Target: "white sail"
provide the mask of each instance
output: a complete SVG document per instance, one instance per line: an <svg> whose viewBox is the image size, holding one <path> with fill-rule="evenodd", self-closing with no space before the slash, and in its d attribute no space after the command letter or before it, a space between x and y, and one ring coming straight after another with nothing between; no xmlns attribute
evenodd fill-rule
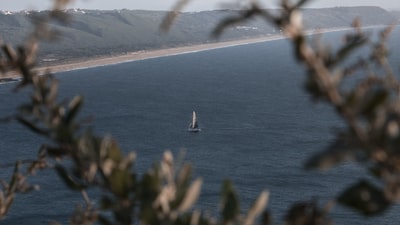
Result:
<svg viewBox="0 0 400 225"><path fill-rule="evenodd" d="M201 130L198 125L197 121L197 117L195 111L193 111L192 116L192 120L190 124L189 123L188 131L191 132L197 132L201 131Z"/></svg>
<svg viewBox="0 0 400 225"><path fill-rule="evenodd" d="M195 111L193 111L192 120L191 128L192 127L193 128L197 127L196 115Z"/></svg>

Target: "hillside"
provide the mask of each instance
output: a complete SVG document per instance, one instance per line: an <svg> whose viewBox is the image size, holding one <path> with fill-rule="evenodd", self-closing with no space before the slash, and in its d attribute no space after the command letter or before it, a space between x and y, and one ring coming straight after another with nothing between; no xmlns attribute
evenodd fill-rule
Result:
<svg viewBox="0 0 400 225"><path fill-rule="evenodd" d="M396 10L389 12L396 18L399 23L400 21L400 10Z"/></svg>
<svg viewBox="0 0 400 225"><path fill-rule="evenodd" d="M43 43L40 55L42 60L48 60L62 61L81 58L104 56L142 50L166 48L212 42L217 41L210 37L210 33L216 24L223 18L240 13L236 11L225 10L188 13L181 13L171 30L167 34L160 33L159 26L165 15L165 12L157 11L121 10L100 11L96 10L69 10L72 19L68 25L53 24L62 34L62 38L54 43ZM318 28L348 27L355 17L359 17L364 25L379 25L392 23L397 20L394 15L378 7L341 7L337 8L317 9L305 9L304 14L304 22L309 29ZM7 42L20 43L31 28L28 18L32 12L20 12L16 13L4 12L0 14L0 38ZM220 41L258 37L268 35L279 34L279 30L273 28L260 19L255 19L245 24L239 24L228 29L219 40Z"/></svg>
<svg viewBox="0 0 400 225"><path fill-rule="evenodd" d="M305 25L309 28L334 27L345 27L350 25L355 18L359 18L363 26L386 25L393 24L396 20L394 16L390 13L382 8L376 7L336 7L334 8L312 9L308 9L304 10L304 17L303 17Z"/></svg>

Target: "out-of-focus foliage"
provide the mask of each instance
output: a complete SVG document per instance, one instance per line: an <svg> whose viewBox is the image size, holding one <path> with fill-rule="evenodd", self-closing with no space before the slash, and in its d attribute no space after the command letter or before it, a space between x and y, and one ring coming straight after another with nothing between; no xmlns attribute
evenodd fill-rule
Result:
<svg viewBox="0 0 400 225"><path fill-rule="evenodd" d="M291 1L282 0L280 6L282 10L278 13L261 8L256 2L251 2L244 13L227 18L217 25L213 33L216 37L221 35L225 29L240 22L259 17L283 30L284 33L292 43L295 59L305 67L307 75L304 87L314 101L321 101L330 104L347 125L345 129L338 131L336 140L318 155L312 156L305 166L308 169L328 169L345 161L352 161L363 166L370 175L372 180L361 180L341 193L337 198L338 202L356 210L365 215L378 215L387 209L390 205L398 202L400 198L400 156L399 152L400 136L400 84L389 64L387 59L389 52L386 43L393 26L389 26L381 31L377 40L372 38L368 31L363 30L360 21L355 18L352 31L343 38L343 43L336 49L332 49L320 41L314 41L307 35L303 25L301 9L308 0ZM360 49L369 50L368 54L358 55ZM297 208L297 213L301 212L303 208ZM298 224L296 221L288 224Z"/></svg>
<svg viewBox="0 0 400 225"><path fill-rule="evenodd" d="M65 184L67 188L81 193L84 205L79 204L69 219L71 224L178 224L216 224L239 223L253 224L258 215L263 212L268 200L268 192L262 192L256 203L244 217L240 215L241 211L238 205L232 210L227 213L225 209L231 205L230 196L236 196L232 186L227 190L223 189L221 194L225 203L221 218L213 218L193 209L201 190L202 178L193 179L191 175L191 166L186 164L177 165L169 151L165 153L160 163L151 168L142 176L137 175L133 167L137 156L132 152L124 154L114 139L109 136L101 137L96 135L89 129L82 128L86 120L79 119L79 112L83 104L82 96L76 96L69 100L59 100L57 95L58 91L58 82L49 72L41 77L35 69L38 41L53 39L59 33L50 26L49 22L67 23L68 16L63 9L69 1L55 1L54 10L33 16L34 31L25 44L16 48L3 42L0 67L3 75L8 76L13 73L21 74L22 78L14 91L25 89L30 92L30 98L28 102L19 106L16 112L5 120L13 120L17 121L36 134L43 137L47 140L39 149L37 159L17 162L13 173L9 181L1 180L0 197L0 219L5 217L17 194L24 193L36 189L37 185L30 185L27 181L37 170L48 169L54 169ZM89 198L90 194L95 188L101 191L98 201L94 201Z"/></svg>
<svg viewBox="0 0 400 225"><path fill-rule="evenodd" d="M26 89L30 91L30 100L19 107L15 113L7 119L17 121L33 132L47 139L39 149L36 159L17 162L9 181L1 180L0 195L0 219L6 216L16 195L36 189L36 185L29 185L28 180L37 170L54 169L69 189L80 192L85 204L77 206L70 219L70 224L189 224L220 225L242 224L249 225L257 223L271 225L271 217L265 209L269 195L267 191L262 192L247 212L241 209L237 194L231 182L225 181L222 186L220 208L220 216L215 218L193 209L201 190L202 178L192 179L190 166L186 164L176 164L171 153L166 151L160 162L140 177L134 170L136 154L123 152L111 136L100 137L81 127L87 121L79 119L78 114L84 99L78 95L70 100L58 100L58 82L50 73L40 77L35 70L38 41L55 37L59 33L48 26L49 21L66 22L68 17L63 10L69 0L57 0L52 11L34 17L35 30L24 45L15 47L2 42L0 60L0 69L4 75L14 72L21 74L22 79L15 90ZM293 2L281 0L281 11L272 13L253 2L243 13L227 18L217 25L213 33L219 36L228 26L255 17L259 17L283 30L292 43L296 59L305 66L307 73L305 87L315 100L329 102L346 123L347 127L339 132L336 140L322 153L311 158L306 164L306 168L328 169L346 160L351 160L365 166L375 183L363 179L345 190L337 197L337 201L366 215L377 215L399 200L400 192L400 157L397 149L400 141L399 83L387 62L388 50L385 43L392 28L383 29L377 41L373 41L356 20L352 31L344 38L344 42L340 48L332 50L319 43L311 43L303 28L300 9L308 0ZM285 224L291 225L322 224L331 224L328 214L331 205L320 208L315 201L295 203L285 215ZM358 49L365 46L370 47L370 54L361 56L356 62L347 61ZM88 197L94 188L101 189L98 202ZM167 30L176 14L167 15L164 26ZM367 75L348 85L355 72ZM174 12L184 6L188 1L179 1Z"/></svg>
<svg viewBox="0 0 400 225"><path fill-rule="evenodd" d="M301 202L293 204L291 208L290 208L285 216L285 220L286 224L291 225L306 225L310 224L315 225L328 225L332 224L332 222L328 217L328 210L324 209L320 209L316 202L314 201L310 201L308 202Z"/></svg>

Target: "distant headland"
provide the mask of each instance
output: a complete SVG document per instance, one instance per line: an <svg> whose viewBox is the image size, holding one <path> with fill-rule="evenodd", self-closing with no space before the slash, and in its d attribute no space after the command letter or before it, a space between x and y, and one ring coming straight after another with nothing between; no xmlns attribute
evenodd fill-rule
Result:
<svg viewBox="0 0 400 225"><path fill-rule="evenodd" d="M218 40L211 37L210 33L218 22L222 19L231 15L235 15L239 11L225 10L181 13L169 32L163 34L159 28L166 12L160 11L126 10L92 10L70 9L71 19L69 24L52 24L62 34L59 40L52 42L41 43L38 62L41 67L51 66L53 72L103 65L113 64L126 61L130 61L208 49L283 38L280 30L273 27L261 19L255 19L243 24L239 24L226 30ZM303 14L304 23L308 31L325 30L336 30L349 28L354 18L359 18L363 26L376 26L394 24L399 22L400 12L390 12L378 7L336 7L321 9L304 9ZM31 12L12 12L0 11L0 28L2 32L0 39L7 43L17 44L22 43L31 27L28 16Z"/></svg>

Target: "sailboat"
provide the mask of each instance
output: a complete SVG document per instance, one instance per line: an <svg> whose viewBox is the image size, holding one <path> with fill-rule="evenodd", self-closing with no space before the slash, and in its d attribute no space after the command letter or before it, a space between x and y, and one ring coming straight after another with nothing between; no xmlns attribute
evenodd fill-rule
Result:
<svg viewBox="0 0 400 225"><path fill-rule="evenodd" d="M199 128L196 115L195 111L193 111L192 116L192 121L189 125L188 130L190 132L197 132L201 131L201 128Z"/></svg>

